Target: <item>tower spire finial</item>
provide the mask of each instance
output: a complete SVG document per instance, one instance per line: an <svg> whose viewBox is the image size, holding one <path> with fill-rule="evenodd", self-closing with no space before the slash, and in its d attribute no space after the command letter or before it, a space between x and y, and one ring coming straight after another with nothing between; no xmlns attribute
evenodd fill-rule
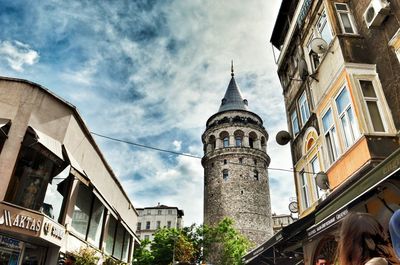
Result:
<svg viewBox="0 0 400 265"><path fill-rule="evenodd" d="M234 74L233 61L232 59L231 61L231 75L233 78Z"/></svg>

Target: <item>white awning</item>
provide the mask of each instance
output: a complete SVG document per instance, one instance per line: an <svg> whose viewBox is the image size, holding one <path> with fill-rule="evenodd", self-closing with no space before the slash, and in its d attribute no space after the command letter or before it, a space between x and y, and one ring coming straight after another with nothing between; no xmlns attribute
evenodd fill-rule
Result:
<svg viewBox="0 0 400 265"><path fill-rule="evenodd" d="M62 160L64 160L64 158L62 152L62 144L58 141L44 133L30 126L27 128L30 129L35 135L37 142L41 144L45 147L55 155Z"/></svg>
<svg viewBox="0 0 400 265"><path fill-rule="evenodd" d="M71 166L72 167L77 171L83 176L87 178L88 177L87 175L81 167L79 163L77 161L72 154L64 144L63 146L64 148L66 153Z"/></svg>
<svg viewBox="0 0 400 265"><path fill-rule="evenodd" d="M9 126L10 120L11 119L8 119L0 118L0 136L5 135L3 136L7 136L7 135L3 129L3 127L7 126L8 124Z"/></svg>

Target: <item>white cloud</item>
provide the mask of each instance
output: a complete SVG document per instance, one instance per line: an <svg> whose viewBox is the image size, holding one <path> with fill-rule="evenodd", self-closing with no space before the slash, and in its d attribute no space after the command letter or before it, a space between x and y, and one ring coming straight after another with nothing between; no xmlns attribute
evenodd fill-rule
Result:
<svg viewBox="0 0 400 265"><path fill-rule="evenodd" d="M37 63L32 73L27 73L24 78L33 80L62 95L78 108L91 131L134 142L145 143L158 148L169 149L201 156L203 152L201 138L207 119L217 111L230 79L230 60L234 60L235 78L249 104L250 109L261 116L269 133L268 152L272 161L270 167L291 168L290 148L276 145L274 138L278 131L286 128L283 98L269 42L269 38L281 0L265 1L261 0L249 1L244 4L241 0L224 1L202 0L187 1L160 1L147 10L138 10L136 1L129 1L127 6L119 6L120 2L89 4L80 1L35 3L34 7L40 19L35 29L36 44L51 47L44 50L40 48L42 57L53 55L55 62L39 60L39 54L23 43L2 41L0 51L14 70L21 71L25 65ZM108 141L95 137L111 166L120 179L136 207L151 206L160 203L178 207L185 210L185 223L202 222L203 208L203 170L199 159L164 154L125 144ZM288 212L289 198L294 196L293 174L270 170L272 207L276 213ZM132 33L143 27L143 34L151 34L151 30L143 26L149 24L161 32L144 41ZM24 42L28 44L31 37L28 33ZM161 18L160 24L152 25Z"/></svg>
<svg viewBox="0 0 400 265"><path fill-rule="evenodd" d="M3 56L13 70L20 72L24 70L23 67L25 65L32 65L38 62L39 58L38 52L30 48L30 46L21 42L17 41L9 42L11 41L2 41L0 44L0 55Z"/></svg>
<svg viewBox="0 0 400 265"><path fill-rule="evenodd" d="M175 148L175 151L180 151L181 149L181 147L182 141L175 140L174 139L173 144Z"/></svg>

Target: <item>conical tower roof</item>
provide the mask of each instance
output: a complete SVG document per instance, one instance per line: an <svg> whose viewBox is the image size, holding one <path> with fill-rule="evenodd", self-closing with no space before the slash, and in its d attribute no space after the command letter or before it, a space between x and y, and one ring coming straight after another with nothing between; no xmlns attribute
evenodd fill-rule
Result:
<svg viewBox="0 0 400 265"><path fill-rule="evenodd" d="M242 98L243 97L240 90L235 81L234 76L233 68L233 64L232 63L231 72L231 79L219 109L218 112L221 112L229 110L244 110L248 111L249 110L247 100Z"/></svg>

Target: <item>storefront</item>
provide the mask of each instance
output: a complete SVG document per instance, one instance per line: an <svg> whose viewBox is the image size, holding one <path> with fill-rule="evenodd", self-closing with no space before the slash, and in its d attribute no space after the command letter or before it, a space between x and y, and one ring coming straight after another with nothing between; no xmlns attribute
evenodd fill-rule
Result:
<svg viewBox="0 0 400 265"><path fill-rule="evenodd" d="M58 252L64 240L65 234L65 228L44 215L31 211L26 210L21 207L4 202L0 202L0 265L36 265L43 264L48 260L56 261L58 257Z"/></svg>
<svg viewBox="0 0 400 265"><path fill-rule="evenodd" d="M319 205L316 210L315 223L307 229L307 236L304 241L304 252L305 264L313 264L317 257L321 255L326 257L329 262L333 263L336 253L341 221L351 212L364 212L369 213L376 217L387 232L389 220L394 211L400 208L400 149L399 149L368 173L360 177L339 194L336 194L328 203Z"/></svg>

